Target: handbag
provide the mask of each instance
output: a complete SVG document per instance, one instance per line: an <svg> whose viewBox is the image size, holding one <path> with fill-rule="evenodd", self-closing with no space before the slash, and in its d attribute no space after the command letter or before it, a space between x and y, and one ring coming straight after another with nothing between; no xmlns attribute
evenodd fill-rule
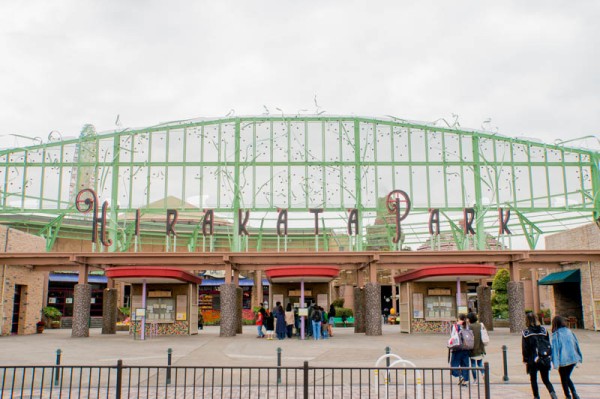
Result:
<svg viewBox="0 0 600 399"><path fill-rule="evenodd" d="M488 332L483 323L481 323L481 340L484 345L487 345L490 341L490 340Z"/></svg>
<svg viewBox="0 0 600 399"><path fill-rule="evenodd" d="M452 350L455 349L459 348L461 344L460 338L458 333L458 329L456 325L453 325L451 331L450 339L448 341L447 347Z"/></svg>

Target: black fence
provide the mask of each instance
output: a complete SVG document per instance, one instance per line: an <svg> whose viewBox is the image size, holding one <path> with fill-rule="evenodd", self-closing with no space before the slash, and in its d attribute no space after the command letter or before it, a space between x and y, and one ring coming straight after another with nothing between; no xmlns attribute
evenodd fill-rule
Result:
<svg viewBox="0 0 600 399"><path fill-rule="evenodd" d="M486 362L483 368L467 368L472 381L458 385L458 379L451 376L453 368L394 368L310 367L307 361L303 367L224 367L124 366L120 360L116 366L24 366L0 367L1 379L0 398L182 398L394 398L419 399L490 398L489 366ZM472 373L476 373L480 377L473 381Z"/></svg>

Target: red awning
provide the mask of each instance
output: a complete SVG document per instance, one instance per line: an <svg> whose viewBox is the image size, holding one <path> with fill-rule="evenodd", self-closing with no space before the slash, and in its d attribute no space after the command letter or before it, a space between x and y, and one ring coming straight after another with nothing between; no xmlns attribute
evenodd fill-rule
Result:
<svg viewBox="0 0 600 399"><path fill-rule="evenodd" d="M113 279L117 279L132 283L142 283L144 280L148 283L189 283L200 284L202 279L187 272L179 269L169 268L147 267L118 267L116 268L110 268L106 270L106 276Z"/></svg>
<svg viewBox="0 0 600 399"><path fill-rule="evenodd" d="M464 280L471 279L478 279L493 276L497 270L496 266L490 265L468 264L446 264L442 265L429 266L413 270L394 277L395 282L399 283L411 281L425 280L436 281L450 281L457 277L463 277Z"/></svg>
<svg viewBox="0 0 600 399"><path fill-rule="evenodd" d="M265 269L265 272L268 279L273 282L299 282L302 280L306 282L329 282L338 276L340 271L339 267L314 265L292 265L286 266Z"/></svg>

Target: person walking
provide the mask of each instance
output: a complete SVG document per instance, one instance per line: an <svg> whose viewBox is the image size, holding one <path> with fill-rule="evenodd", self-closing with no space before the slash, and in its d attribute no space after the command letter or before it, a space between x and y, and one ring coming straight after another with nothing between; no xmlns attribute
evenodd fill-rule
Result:
<svg viewBox="0 0 600 399"><path fill-rule="evenodd" d="M451 374L454 377L459 377L458 384L462 386L468 386L469 378L469 372L468 368L470 367L469 354L470 350L462 349L461 347L460 330L464 329L468 329L468 322L465 314L458 314L458 319L456 323L452 325L451 336L448 345L450 350L449 357L451 367L463 367L468 369L456 370L452 370Z"/></svg>
<svg viewBox="0 0 600 399"><path fill-rule="evenodd" d="M281 340L285 339L287 329L286 328L286 324L285 313L283 308L279 302L276 308L275 318L276 316L276 334L278 339Z"/></svg>
<svg viewBox="0 0 600 399"><path fill-rule="evenodd" d="M526 314L526 324L527 328L522 332L522 350L523 362L526 363L526 370L530 377L531 388L535 399L540 399L537 379L538 371L552 399L558 399L552 384L549 379L552 357L549 334L545 328L541 326L537 317L532 311Z"/></svg>
<svg viewBox="0 0 600 399"><path fill-rule="evenodd" d="M293 329L295 324L295 318L291 303L288 303L286 307L285 316L287 335L288 338L292 338Z"/></svg>
<svg viewBox="0 0 600 399"><path fill-rule="evenodd" d="M573 332L567 327L566 320L560 316L555 316L552 321L552 356L554 367L558 369L564 394L567 399L579 399L574 385L571 379L571 374L574 368L578 363L582 363L582 355L577 338Z"/></svg>
<svg viewBox="0 0 600 399"><path fill-rule="evenodd" d="M482 336L481 332L482 328L482 324L478 320L477 316L473 311L467 314L468 323L470 327L473 332L474 340L474 345L473 349L469 353L470 361L470 365L472 368L476 367L483 368L483 358L486 354L485 350L485 346L482 340ZM472 369L473 383L475 383L477 379L477 371ZM484 375L484 370L479 371L483 377Z"/></svg>

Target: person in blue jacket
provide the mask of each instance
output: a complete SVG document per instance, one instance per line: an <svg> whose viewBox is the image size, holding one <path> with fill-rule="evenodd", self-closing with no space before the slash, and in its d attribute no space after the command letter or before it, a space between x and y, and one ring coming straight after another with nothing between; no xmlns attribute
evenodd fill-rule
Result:
<svg viewBox="0 0 600 399"><path fill-rule="evenodd" d="M582 356L578 341L575 335L567 326L565 318L557 315L552 321L552 355L554 368L558 368L562 386L566 399L579 399L574 385L571 379L571 374L574 368L578 363L582 363Z"/></svg>

